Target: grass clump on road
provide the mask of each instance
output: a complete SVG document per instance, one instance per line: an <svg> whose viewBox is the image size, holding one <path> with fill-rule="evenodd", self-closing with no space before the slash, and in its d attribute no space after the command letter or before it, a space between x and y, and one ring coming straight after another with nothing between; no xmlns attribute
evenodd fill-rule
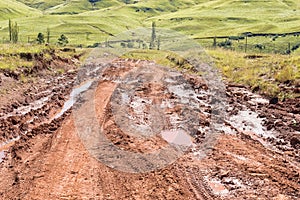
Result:
<svg viewBox="0 0 300 200"><path fill-rule="evenodd" d="M154 61L158 64L169 67L174 68L180 71L184 71L191 72L191 73L195 72L193 67L182 57L174 53L168 51L150 50L147 49L143 50L136 50L129 52L122 56L125 58L138 59L145 60Z"/></svg>

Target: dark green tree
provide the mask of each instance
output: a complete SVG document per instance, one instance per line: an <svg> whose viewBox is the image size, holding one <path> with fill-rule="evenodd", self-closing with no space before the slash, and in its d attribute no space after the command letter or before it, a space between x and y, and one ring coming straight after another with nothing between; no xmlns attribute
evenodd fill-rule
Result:
<svg viewBox="0 0 300 200"><path fill-rule="evenodd" d="M158 36L157 43L157 50L160 50L161 41L160 36Z"/></svg>
<svg viewBox="0 0 300 200"><path fill-rule="evenodd" d="M9 18L9 26L8 24L9 28L8 26L9 32L9 41L15 43L19 42L18 41L19 28L16 22L14 24Z"/></svg>
<svg viewBox="0 0 300 200"><path fill-rule="evenodd" d="M38 33L37 39L36 39L39 45L40 44L41 44L45 43L44 36L44 34L42 33Z"/></svg>
<svg viewBox="0 0 300 200"><path fill-rule="evenodd" d="M12 22L10 18L9 21L9 41L12 41Z"/></svg>
<svg viewBox="0 0 300 200"><path fill-rule="evenodd" d="M152 32L151 36L150 49L154 49L155 47L156 33L156 26L155 22L152 22Z"/></svg>
<svg viewBox="0 0 300 200"><path fill-rule="evenodd" d="M50 28L47 28L47 42L49 45L50 41Z"/></svg>
<svg viewBox="0 0 300 200"><path fill-rule="evenodd" d="M130 4L131 2L131 0L124 0L122 1L126 4Z"/></svg>
<svg viewBox="0 0 300 200"><path fill-rule="evenodd" d="M58 40L58 44L61 46L66 46L69 42L67 37L63 34L62 34Z"/></svg>
<svg viewBox="0 0 300 200"><path fill-rule="evenodd" d="M17 22L14 23L16 24L11 24L11 40L13 43L17 43L18 42L19 28Z"/></svg>
<svg viewBox="0 0 300 200"><path fill-rule="evenodd" d="M95 3L101 0L88 0L91 4L93 8L95 8L93 7L97 4Z"/></svg>

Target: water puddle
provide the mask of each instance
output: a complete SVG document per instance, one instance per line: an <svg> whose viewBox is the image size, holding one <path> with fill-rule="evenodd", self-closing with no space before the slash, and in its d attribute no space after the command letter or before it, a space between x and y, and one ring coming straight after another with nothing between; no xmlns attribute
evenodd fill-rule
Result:
<svg viewBox="0 0 300 200"><path fill-rule="evenodd" d="M91 86L93 82L93 80L89 80L91 81L88 81L82 85L78 87L73 89L70 95L69 101L68 99L64 104L62 110L53 118L56 119L60 117L68 110L74 105L76 98L79 94L89 89L90 85Z"/></svg>
<svg viewBox="0 0 300 200"><path fill-rule="evenodd" d="M52 95L51 95L42 98L31 103L27 106L23 106L19 107L12 112L7 114L3 116L1 116L1 119L5 119L9 117L16 116L21 116L26 114L32 111L32 110L36 110L41 108L45 105Z"/></svg>
<svg viewBox="0 0 300 200"><path fill-rule="evenodd" d="M226 183L224 184L229 185L231 190L234 189L246 188L246 187L242 182L242 181L236 178L230 177L224 177L226 178L222 179L222 183Z"/></svg>
<svg viewBox="0 0 300 200"><path fill-rule="evenodd" d="M5 155L4 151L0 151L0 164L2 162L4 157L5 157Z"/></svg>
<svg viewBox="0 0 300 200"><path fill-rule="evenodd" d="M5 159L5 151L9 149L9 147L11 147L14 143L16 141L20 139L20 136L17 137L12 139L0 144L0 164L3 160L4 157Z"/></svg>
<svg viewBox="0 0 300 200"><path fill-rule="evenodd" d="M162 131L161 134L162 138L165 140L169 143L177 145L187 146L191 146L193 144L191 136L188 135L185 131L181 130L164 130L166 131Z"/></svg>
<svg viewBox="0 0 300 200"><path fill-rule="evenodd" d="M223 196L229 193L228 189L220 182L222 181L216 180L208 180L207 183L208 181L208 185L213 193L217 195Z"/></svg>
<svg viewBox="0 0 300 200"><path fill-rule="evenodd" d="M238 114L231 117L230 120L231 123L233 127L243 130L243 131L252 132L261 137L268 138L268 137L275 138L272 132L266 130L266 127L263 126L264 118L259 118L257 113L252 111L247 110L245 111L239 111L239 113Z"/></svg>
<svg viewBox="0 0 300 200"><path fill-rule="evenodd" d="M257 104L269 104L269 100L268 100L264 98L258 94L253 93L249 91L244 88L233 88L234 93L239 93L245 95L251 99L248 102L254 105Z"/></svg>
<svg viewBox="0 0 300 200"><path fill-rule="evenodd" d="M250 103L255 104L269 104L269 100L266 99L258 96L258 97L253 98L250 100L249 101Z"/></svg>

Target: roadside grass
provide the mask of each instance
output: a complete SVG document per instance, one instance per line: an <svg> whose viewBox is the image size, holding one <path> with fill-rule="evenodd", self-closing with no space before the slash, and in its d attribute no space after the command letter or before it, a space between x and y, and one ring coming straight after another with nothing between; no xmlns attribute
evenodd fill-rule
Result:
<svg viewBox="0 0 300 200"><path fill-rule="evenodd" d="M253 91L257 91L264 96L284 98L295 97L300 95L290 91L286 91L283 87L295 86L300 85L300 56L293 56L273 54L247 54L218 48L216 49L211 49L206 51L213 59L216 66L222 73L228 82L249 86ZM156 63L183 71L194 73L192 67L180 56L168 51L148 50L132 50L121 57L126 58L137 59L155 61ZM201 72L197 74L201 75Z"/></svg>
<svg viewBox="0 0 300 200"><path fill-rule="evenodd" d="M67 52L61 51L61 48L57 46L51 46L32 44L0 44L0 69L4 70L13 71L18 69L27 68L32 68L35 64L35 60L34 55L38 55L42 56L45 61L49 61L53 59L52 54L53 49L55 51L55 55L63 59L68 58L73 58L75 54L78 55L85 55L88 50L84 49L75 49L77 50ZM31 54L30 58L26 57Z"/></svg>
<svg viewBox="0 0 300 200"><path fill-rule="evenodd" d="M51 47L43 45L39 45L25 44L20 43L18 44L0 44L0 55L18 54L21 53L39 53L43 51L51 48Z"/></svg>
<svg viewBox="0 0 300 200"><path fill-rule="evenodd" d="M250 86L251 89L255 90L259 90L260 93L271 97L277 96L283 98L287 96L293 96L294 94L287 93L282 89L282 85L300 85L300 56L292 56L273 54L248 54L230 51L231 50L216 49L214 50L208 50L208 54L213 57L216 65L222 72L229 82Z"/></svg>
<svg viewBox="0 0 300 200"><path fill-rule="evenodd" d="M17 56L6 56L4 57L0 57L0 69L8 70L12 71L16 69L21 67L24 68L28 68L33 67L33 62L31 61L26 61L22 59Z"/></svg>
<svg viewBox="0 0 300 200"><path fill-rule="evenodd" d="M34 65L33 61L26 60L21 58L20 55L22 53L38 54L44 51L45 50L50 48L43 45L38 45L18 44L1 44L0 47L0 69L6 70L13 71L19 68L29 68L34 66Z"/></svg>

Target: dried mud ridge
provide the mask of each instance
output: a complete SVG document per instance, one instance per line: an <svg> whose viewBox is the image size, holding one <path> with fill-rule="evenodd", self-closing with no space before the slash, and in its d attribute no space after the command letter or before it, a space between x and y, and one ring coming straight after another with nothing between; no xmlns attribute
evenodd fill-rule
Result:
<svg viewBox="0 0 300 200"><path fill-rule="evenodd" d="M5 107L1 113L1 142L20 136L20 139L7 145L0 146L5 150L5 157L0 164L0 199L250 199L300 199L299 154L299 126L300 122L299 99L291 99L275 104L269 104L268 100L250 92L245 87L234 85L227 85L227 93L228 104L226 108L227 116L221 133L207 155L203 159L198 144L202 143L206 136L206 132L210 125L211 107L206 102L210 100L206 85L200 77L184 74L184 79L191 85L191 89L199 98L198 130L191 134L194 146L175 162L164 168L149 172L136 174L121 172L108 167L100 162L88 152L77 132L72 109L70 109L62 115L58 115L72 90L71 86L76 76L72 73L62 75L49 80L54 87L38 87L32 92L32 96L25 101ZM115 88L121 85L122 80L131 70L152 64L146 61L126 60L119 59L111 63L104 63L87 64L86 68L95 69L95 77L97 69L103 69L102 80L95 87L95 106L98 120L104 129L106 137L117 146L128 151L147 152L155 150L167 143L162 137L154 137L146 140L134 137L131 133L136 127L120 127L111 101ZM129 105L134 105L125 107L129 114L135 117L135 124L151 121L149 113L140 113L139 107L134 107L135 103L149 99L159 102L174 98L174 94L165 92L166 88L160 85L146 83L133 91L139 99L131 98ZM171 116L182 112L180 107L173 106L166 109L166 114ZM41 98L45 99L39 108L26 112L21 108L29 105L36 106ZM81 71L77 78L84 81L86 73ZM167 127L172 125L168 116L164 122ZM124 112L118 114L124 117ZM141 114L143 118L137 118ZM89 77L94 75L90 72Z"/></svg>

